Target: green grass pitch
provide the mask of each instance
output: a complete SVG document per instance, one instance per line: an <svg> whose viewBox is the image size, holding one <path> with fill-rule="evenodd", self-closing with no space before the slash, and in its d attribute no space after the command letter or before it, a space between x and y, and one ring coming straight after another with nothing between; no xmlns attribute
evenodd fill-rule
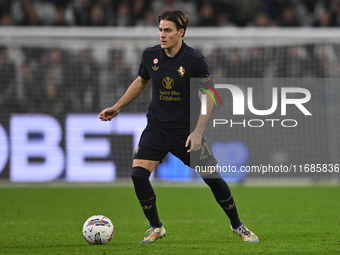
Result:
<svg viewBox="0 0 340 255"><path fill-rule="evenodd" d="M0 188L0 205L1 229L0 254L141 254L292 254L340 254L340 186L278 187L267 187L231 186L241 219L246 226L257 234L260 239L260 243L245 243L236 235L230 231L228 221L222 210L215 201L209 188L205 186L167 186L155 185L159 213L167 232L166 237L150 245L139 245L148 227L147 222L135 196L133 186L101 185L91 186L72 185L66 186L30 185L26 186L16 185L6 185ZM82 236L82 225L87 218L95 214L102 214L110 218L115 226L115 234L110 244L101 246L89 245Z"/></svg>

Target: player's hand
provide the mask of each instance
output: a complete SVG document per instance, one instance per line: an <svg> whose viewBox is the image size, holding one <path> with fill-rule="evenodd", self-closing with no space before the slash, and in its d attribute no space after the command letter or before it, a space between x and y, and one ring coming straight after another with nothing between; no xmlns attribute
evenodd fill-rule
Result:
<svg viewBox="0 0 340 255"><path fill-rule="evenodd" d="M97 116L103 121L111 121L111 119L118 115L119 111L113 107L109 107L105 109Z"/></svg>
<svg viewBox="0 0 340 255"><path fill-rule="evenodd" d="M187 151L188 153L192 151L196 151L200 150L202 137L202 134L199 133L194 131L188 137L185 144L185 147L188 147L190 143L191 144L190 148Z"/></svg>

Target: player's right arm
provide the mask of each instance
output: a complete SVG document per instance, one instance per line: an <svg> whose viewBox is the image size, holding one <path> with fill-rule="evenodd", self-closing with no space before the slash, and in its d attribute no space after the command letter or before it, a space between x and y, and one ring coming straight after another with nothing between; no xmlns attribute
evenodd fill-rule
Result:
<svg viewBox="0 0 340 255"><path fill-rule="evenodd" d="M116 104L103 110L98 116L103 121L109 121L113 118L119 114L119 112L135 99L140 95L149 83L150 79L147 80L142 78L143 77L138 76L131 84L125 93L116 103Z"/></svg>

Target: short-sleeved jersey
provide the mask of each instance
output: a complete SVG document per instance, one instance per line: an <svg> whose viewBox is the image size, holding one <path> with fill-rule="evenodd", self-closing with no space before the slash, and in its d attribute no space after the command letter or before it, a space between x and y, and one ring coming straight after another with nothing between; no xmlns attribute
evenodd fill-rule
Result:
<svg viewBox="0 0 340 255"><path fill-rule="evenodd" d="M179 136L189 135L190 131L190 123L197 123L200 110L200 104L198 96L193 96L190 92L190 78L205 78L210 77L210 71L204 56L191 47L187 45L183 41L182 45L178 53L173 57L168 57L160 45L148 48L144 50L143 55L138 74L144 79L152 79L152 100L148 109L147 117L149 125L159 131Z"/></svg>

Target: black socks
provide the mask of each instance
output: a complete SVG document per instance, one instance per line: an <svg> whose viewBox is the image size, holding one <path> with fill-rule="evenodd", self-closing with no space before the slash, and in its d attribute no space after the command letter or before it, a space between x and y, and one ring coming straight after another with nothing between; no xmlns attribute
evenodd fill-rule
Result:
<svg viewBox="0 0 340 255"><path fill-rule="evenodd" d="M143 210L146 217L149 221L151 226L158 227L163 226L159 219L157 210L156 205L156 196L149 180L151 173L146 169L142 167L134 167L132 170L131 177L133 181L135 192Z"/></svg>
<svg viewBox="0 0 340 255"><path fill-rule="evenodd" d="M218 172L214 172L206 176L202 177L205 182L211 189L216 200L225 212L229 218L231 224L234 229L238 227L241 223L239 218L232 194L227 183L223 180Z"/></svg>
<svg viewBox="0 0 340 255"><path fill-rule="evenodd" d="M149 180L151 173L146 169L142 167L134 167L132 170L131 177L133 181L135 189L135 192L146 217L149 221L151 226L157 227L161 227L162 223L160 222L157 210L156 203L156 196ZM215 198L218 203L222 208L229 218L232 226L235 229L241 224L234 201L234 200L228 185L221 177L217 171L207 176L203 177L203 179L205 182L211 189Z"/></svg>

